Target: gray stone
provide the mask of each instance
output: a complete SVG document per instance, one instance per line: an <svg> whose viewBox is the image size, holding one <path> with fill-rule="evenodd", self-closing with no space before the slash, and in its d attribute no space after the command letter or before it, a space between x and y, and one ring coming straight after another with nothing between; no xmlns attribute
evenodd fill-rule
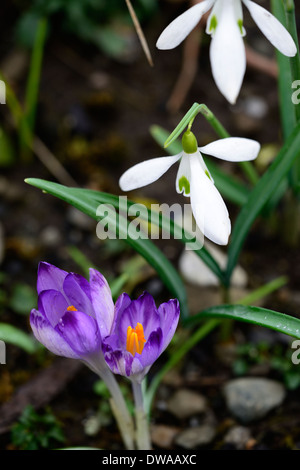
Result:
<svg viewBox="0 0 300 470"><path fill-rule="evenodd" d="M251 435L250 431L247 427L241 426L233 426L227 433L224 438L224 442L228 444L231 444L235 446L237 450L241 450L244 449L247 443L251 439Z"/></svg>
<svg viewBox="0 0 300 470"><path fill-rule="evenodd" d="M206 445L212 442L216 434L216 429L214 425L208 424L204 424L199 426L188 428L176 436L175 441L177 445L186 449L194 449L200 446Z"/></svg>
<svg viewBox="0 0 300 470"><path fill-rule="evenodd" d="M167 406L168 411L178 418L183 419L191 417L200 413L204 413L207 409L207 403L205 398L200 394L187 389L180 389L172 395L168 401Z"/></svg>
<svg viewBox="0 0 300 470"><path fill-rule="evenodd" d="M285 397L286 393L284 386L279 382L265 378L259 378L247 377L245 378L241 378L230 381L223 387L223 390L227 406L233 416L234 416L242 422L246 423L254 421L264 417L268 412L277 407L282 403Z"/></svg>

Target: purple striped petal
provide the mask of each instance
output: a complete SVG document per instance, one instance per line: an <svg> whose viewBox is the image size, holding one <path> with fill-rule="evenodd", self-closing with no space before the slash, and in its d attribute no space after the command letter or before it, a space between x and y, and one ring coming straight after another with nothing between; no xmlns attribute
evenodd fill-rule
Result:
<svg viewBox="0 0 300 470"><path fill-rule="evenodd" d="M117 320L117 327L118 333L120 337L120 342L124 347L126 344L127 335L127 331L128 325L135 329L137 323L141 323L143 327L146 341L150 335L152 331L156 330L160 325L160 320L153 297L149 293L145 292L137 299L132 301L127 308L122 311L122 313Z"/></svg>
<svg viewBox="0 0 300 470"><path fill-rule="evenodd" d="M52 290L46 290L41 292L38 298L38 309L48 320L52 327L55 327L61 318L64 314L68 306L68 302L65 298L59 291L51 289Z"/></svg>
<svg viewBox="0 0 300 470"><path fill-rule="evenodd" d="M59 332L54 329L53 328L47 318L37 310L33 309L30 315L30 324L35 337L42 344L50 351L56 355L76 359L80 359L76 353L64 339Z"/></svg>
<svg viewBox="0 0 300 470"><path fill-rule="evenodd" d="M160 305L158 309L158 312L160 316L161 322L161 326L163 333L163 339L162 352L168 346L173 337L177 327L179 319L180 313L180 308L179 303L177 299L172 299L167 302Z"/></svg>
<svg viewBox="0 0 300 470"><path fill-rule="evenodd" d="M76 311L67 311L58 324L55 329L78 356L82 358L91 354L101 348L101 339L96 321L91 317L82 312Z"/></svg>
<svg viewBox="0 0 300 470"><path fill-rule="evenodd" d="M118 298L115 304L115 315L114 322L112 328L113 331L115 327L119 318L121 318L122 315L125 309L130 305L132 301L128 294L126 293L122 293Z"/></svg>
<svg viewBox="0 0 300 470"><path fill-rule="evenodd" d="M92 302L95 315L102 338L103 338L111 333L111 330L114 319L114 303L112 297L110 288L105 278L101 273L94 269L90 269L90 289Z"/></svg>
<svg viewBox="0 0 300 470"><path fill-rule="evenodd" d="M94 310L92 305L90 289L90 285L88 281L80 275L73 273L69 273L66 277L63 284L63 289L66 296L69 302L69 306L74 306L77 310L85 313L94 317Z"/></svg>
<svg viewBox="0 0 300 470"><path fill-rule="evenodd" d="M40 262L38 269L37 285L37 289L38 295L42 291L52 289L62 292L63 290L63 284L64 280L68 273L54 266L49 263L44 262Z"/></svg>
<svg viewBox="0 0 300 470"><path fill-rule="evenodd" d="M163 342L163 333L160 327L157 330L152 332L149 337L145 345L141 355L137 354L136 355L144 368L147 366L151 366L157 359L162 352Z"/></svg>

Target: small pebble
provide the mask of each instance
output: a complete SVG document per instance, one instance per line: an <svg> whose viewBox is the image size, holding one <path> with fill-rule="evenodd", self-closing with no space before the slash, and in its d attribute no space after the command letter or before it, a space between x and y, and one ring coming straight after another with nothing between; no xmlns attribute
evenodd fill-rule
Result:
<svg viewBox="0 0 300 470"><path fill-rule="evenodd" d="M282 404L286 394L284 386L279 382L265 378L246 377L229 381L224 387L223 390L227 406L233 416L242 422L247 423L257 420L266 416L268 412Z"/></svg>
<svg viewBox="0 0 300 470"><path fill-rule="evenodd" d="M205 398L200 394L187 389L182 389L175 392L172 396L168 401L167 405L168 411L179 419L185 419L193 416L200 413L204 413L207 409L207 403Z"/></svg>
<svg viewBox="0 0 300 470"><path fill-rule="evenodd" d="M209 424L205 424L200 426L189 428L180 433L175 439L175 442L177 445L186 449L195 449L196 447L206 445L212 442L216 435L216 430L215 426Z"/></svg>

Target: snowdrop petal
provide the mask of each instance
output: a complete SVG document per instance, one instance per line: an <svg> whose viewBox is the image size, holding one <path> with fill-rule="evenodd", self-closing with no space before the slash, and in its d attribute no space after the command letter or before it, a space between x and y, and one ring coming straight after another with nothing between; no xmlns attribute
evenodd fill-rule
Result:
<svg viewBox="0 0 300 470"><path fill-rule="evenodd" d="M227 138L221 139L199 148L200 151L208 155L210 155L223 160L234 162L248 161L253 160L257 157L260 150L260 144L256 141L251 139L235 137L231 137Z"/></svg>
<svg viewBox="0 0 300 470"><path fill-rule="evenodd" d="M244 44L240 29L237 22L233 2L229 0L228 5L224 6L212 39L210 49L210 58L213 76L216 84L220 91L231 104L235 103L241 88L246 68L246 57Z"/></svg>
<svg viewBox="0 0 300 470"><path fill-rule="evenodd" d="M177 173L176 182L176 189L177 193L181 193L185 196L189 196L190 194L190 156L186 154L183 152L182 158L180 162L179 168Z"/></svg>
<svg viewBox="0 0 300 470"><path fill-rule="evenodd" d="M220 194L213 183L203 170L200 162L197 157L192 157L190 162L191 168L191 196L190 194L192 211L200 231L209 239L213 242L220 245L226 245L231 231L231 224L226 206Z"/></svg>
<svg viewBox="0 0 300 470"><path fill-rule="evenodd" d="M163 50L172 49L178 46L188 35L196 26L201 19L202 16L210 9L214 2L214 0L205 0L202 2L197 4L189 9L179 16L167 26L160 36L156 44L157 48Z"/></svg>
<svg viewBox="0 0 300 470"><path fill-rule="evenodd" d="M121 177L119 181L120 188L124 191L130 191L134 189L140 188L152 183L157 180L175 163L182 157L182 153L174 156L166 157L161 157L148 160L137 164L126 171Z"/></svg>
<svg viewBox="0 0 300 470"><path fill-rule="evenodd" d="M279 21L279 20L268 11L259 5L249 0L243 0L244 4L248 9L253 19L262 32L272 44L275 47L283 54L287 56L292 57L297 53L297 49L293 39L290 34L286 29Z"/></svg>

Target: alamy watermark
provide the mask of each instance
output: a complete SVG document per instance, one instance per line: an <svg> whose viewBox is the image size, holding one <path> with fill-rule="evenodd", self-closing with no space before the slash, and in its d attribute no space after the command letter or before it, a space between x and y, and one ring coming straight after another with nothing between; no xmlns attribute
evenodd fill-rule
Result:
<svg viewBox="0 0 300 470"><path fill-rule="evenodd" d="M300 364L300 340L294 340L291 345L291 348L296 350L292 353L291 358L292 363L296 365Z"/></svg>
<svg viewBox="0 0 300 470"><path fill-rule="evenodd" d="M96 214L99 221L96 228L97 237L102 240L109 239L131 239L135 240L148 239L177 239L183 241L187 250L197 250L203 248L204 239L203 235L197 226L193 217L190 205L186 204L182 205L175 203L170 206L166 203L160 204L151 204L150 207L139 203L128 204L126 196L120 196L118 203L118 210L112 204L100 204L97 209Z"/></svg>
<svg viewBox="0 0 300 470"><path fill-rule="evenodd" d="M295 106L296 105L300 104L300 80L294 80L292 84L292 89L296 90L292 93L292 102Z"/></svg>
<svg viewBox="0 0 300 470"><path fill-rule="evenodd" d="M0 365L2 364L6 364L6 345L4 341L0 340Z"/></svg>
<svg viewBox="0 0 300 470"><path fill-rule="evenodd" d="M6 86L4 81L0 80L0 104L6 104Z"/></svg>

